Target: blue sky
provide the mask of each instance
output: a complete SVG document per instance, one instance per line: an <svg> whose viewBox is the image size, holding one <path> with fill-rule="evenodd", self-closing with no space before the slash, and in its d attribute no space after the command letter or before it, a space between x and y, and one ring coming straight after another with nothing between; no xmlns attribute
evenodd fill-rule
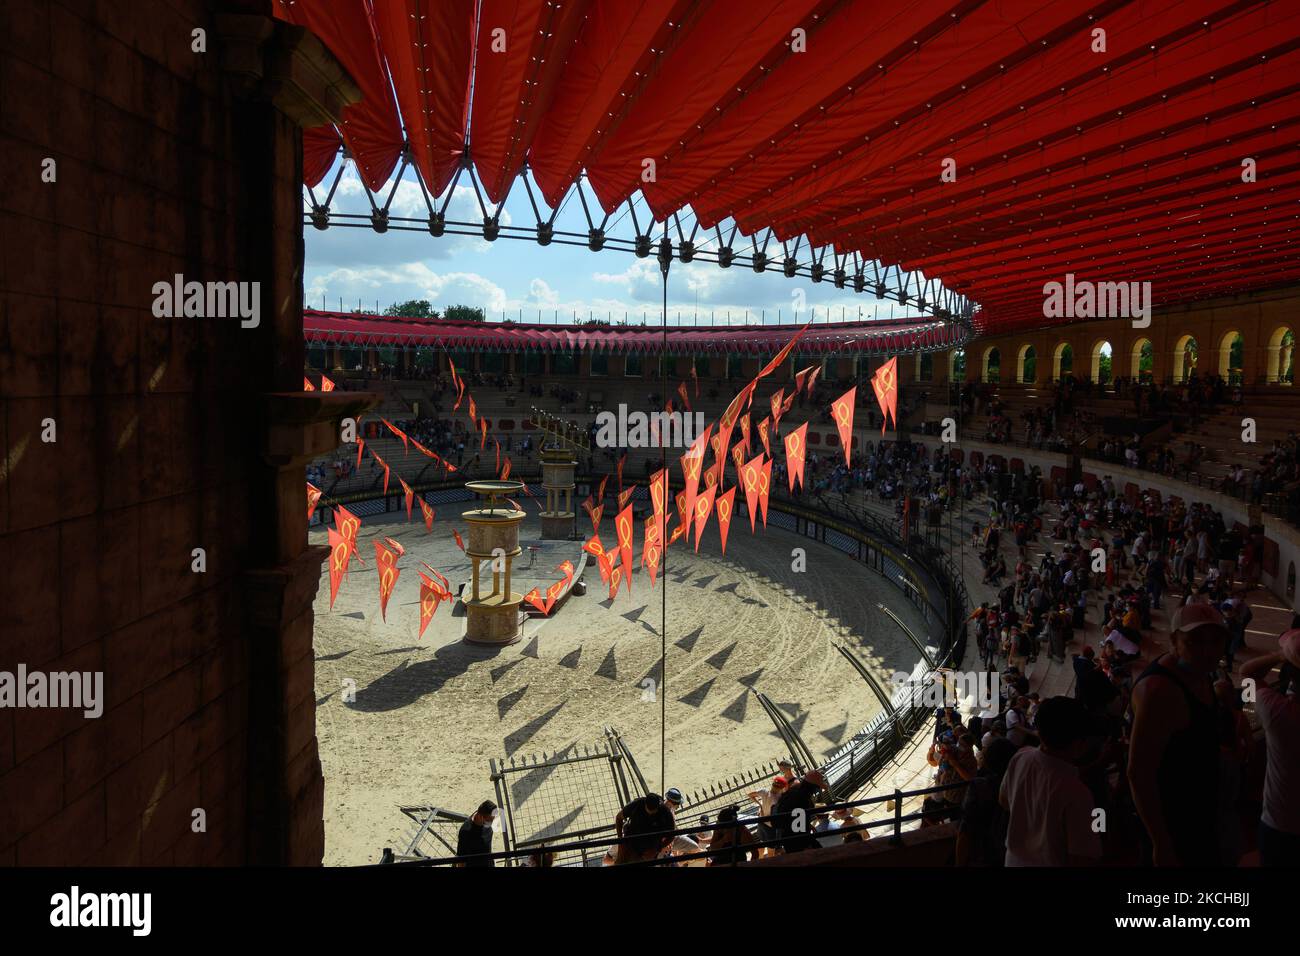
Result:
<svg viewBox="0 0 1300 956"><path fill-rule="evenodd" d="M308 226L306 230L305 304L310 307L336 309L374 311L408 299L429 299L439 311L452 303L483 307L491 320L506 317L528 321L571 321L574 316L640 320L642 315L658 320L662 292L657 262L620 251L591 252L585 248L507 239L489 243L480 237L454 236L433 237L425 231L376 233L369 228L330 228L322 232ZM669 276L669 323L690 324L698 314L700 322L742 322L747 309L752 323L766 310L766 321L807 321L815 307L817 321L845 318L890 318L892 303L837 289L828 281L815 285L805 277L787 279L778 272L756 274L746 265L723 270L712 262L682 263L674 261ZM331 213L369 213L369 203L350 162L331 204ZM395 194L390 215L427 218L426 206L413 172L408 171ZM462 179L448 209L448 219L479 220L481 216L472 188ZM525 191L516 187L508 198L501 222L521 225L535 221ZM556 222L566 229L586 228L576 197ZM332 170L316 192L321 199L334 179ZM703 231L696 246L717 245ZM892 302L893 315L901 317L904 310ZM618 235L632 235L625 221ZM734 246L742 251L739 235Z"/></svg>

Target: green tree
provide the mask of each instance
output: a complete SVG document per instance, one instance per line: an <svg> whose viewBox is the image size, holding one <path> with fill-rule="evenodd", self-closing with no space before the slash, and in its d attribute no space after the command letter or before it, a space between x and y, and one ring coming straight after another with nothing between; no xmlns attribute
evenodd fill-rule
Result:
<svg viewBox="0 0 1300 956"><path fill-rule="evenodd" d="M384 315L388 316L431 319L439 318L438 314L433 308L428 300L410 300L392 305L385 309Z"/></svg>
<svg viewBox="0 0 1300 956"><path fill-rule="evenodd" d="M445 309L444 316L447 320L466 322L485 322L485 314L483 308L458 304L449 306Z"/></svg>

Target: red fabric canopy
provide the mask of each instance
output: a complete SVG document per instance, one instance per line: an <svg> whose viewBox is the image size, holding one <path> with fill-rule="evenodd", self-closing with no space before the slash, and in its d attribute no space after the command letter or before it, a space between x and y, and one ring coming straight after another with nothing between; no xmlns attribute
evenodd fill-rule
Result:
<svg viewBox="0 0 1300 956"><path fill-rule="evenodd" d="M291 17L313 28L358 78L368 100L349 109L342 135L370 182L396 159L392 120L399 109L419 169L431 190L444 190L468 149L489 198L499 202L525 162L552 207L583 172L606 213L640 190L658 218L690 206L705 227L733 218L745 235L770 227L784 240L807 234L814 243L920 272L981 304L975 326L989 332L1053 324L1043 315L1044 283L1056 281L1150 282L1156 308L1300 280L1300 258L1292 254L1300 221L1300 166L1293 149L1300 126L1300 0L901 0L893 4L820 0L481 0L479 20L469 0L296 0ZM305 176L318 179L328 143L313 136ZM1242 181L1246 160L1254 162L1255 181ZM397 96L380 79L385 62Z"/></svg>
<svg viewBox="0 0 1300 956"><path fill-rule="evenodd" d="M441 348L446 350L527 351L588 351L658 353L665 343L665 329L651 325L620 326L600 325L554 325L508 322L475 322L414 319L306 309L303 316L305 338L308 344L359 347L392 346ZM839 322L808 326L798 343L798 353L879 353L923 349L939 349L952 344L956 333L951 326L922 319L907 319L890 322ZM668 352L675 354L775 354L786 346L800 325L748 326L726 327L668 326L667 331Z"/></svg>

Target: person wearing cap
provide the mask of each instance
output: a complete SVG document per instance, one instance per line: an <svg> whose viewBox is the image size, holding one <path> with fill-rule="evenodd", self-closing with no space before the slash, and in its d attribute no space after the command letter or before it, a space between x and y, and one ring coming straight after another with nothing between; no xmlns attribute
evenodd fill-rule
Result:
<svg viewBox="0 0 1300 956"><path fill-rule="evenodd" d="M1255 712L1264 731L1267 757L1262 811L1259 826L1258 844L1261 866L1295 866L1300 864L1300 697L1293 691L1289 693L1269 685L1265 678L1278 664L1289 677L1300 671L1300 629L1290 629L1279 638L1279 651L1258 656L1241 666L1241 678L1256 681Z"/></svg>
<svg viewBox="0 0 1300 956"><path fill-rule="evenodd" d="M675 815L684 800L681 792L677 787L671 787L664 793L664 802L668 809Z"/></svg>
<svg viewBox="0 0 1300 956"><path fill-rule="evenodd" d="M1206 837L1218 815L1220 717L1212 679L1229 633L1220 611L1211 604L1191 603L1177 609L1171 623L1171 651L1154 660L1134 683L1131 702L1133 717L1127 777L1155 866L1216 866L1222 862L1217 842Z"/></svg>
<svg viewBox="0 0 1300 956"><path fill-rule="evenodd" d="M649 793L630 802L616 814L615 827L620 840L614 861L619 864L654 858L672 841L675 822L673 813L658 793Z"/></svg>
<svg viewBox="0 0 1300 956"><path fill-rule="evenodd" d="M493 823L497 813L497 806L492 800L485 800L469 818L462 824L458 834L456 855L465 859L456 866L484 866L491 867L496 864L488 855L492 853Z"/></svg>

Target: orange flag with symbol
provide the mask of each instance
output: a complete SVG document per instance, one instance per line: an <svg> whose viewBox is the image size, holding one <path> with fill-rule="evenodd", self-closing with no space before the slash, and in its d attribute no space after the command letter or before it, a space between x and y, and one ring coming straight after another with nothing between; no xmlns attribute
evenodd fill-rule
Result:
<svg viewBox="0 0 1300 956"><path fill-rule="evenodd" d="M856 385L832 403L831 408L832 415L836 423L840 440L843 446L846 466L850 463L852 436L852 426L854 414L854 406L856 394Z"/></svg>
<svg viewBox="0 0 1300 956"><path fill-rule="evenodd" d="M775 370L787 360L795 345L810 323L803 326L782 349L757 375L755 381L763 378Z"/></svg>
<svg viewBox="0 0 1300 956"><path fill-rule="evenodd" d="M661 536L661 523L655 515L645 520L643 547L641 565L649 568L652 588L654 587L662 553Z"/></svg>
<svg viewBox="0 0 1300 956"><path fill-rule="evenodd" d="M383 492L386 496L387 493L390 475L390 466L377 454L372 451L372 457L380 464L384 471L384 477Z"/></svg>
<svg viewBox="0 0 1300 956"><path fill-rule="evenodd" d="M422 495L416 499L421 507L423 517L428 534L432 532L432 525L435 515L434 509L426 503Z"/></svg>
<svg viewBox="0 0 1300 956"><path fill-rule="evenodd" d="M770 407L771 413L772 427L779 429L779 421L784 411L784 388L777 391L771 398Z"/></svg>
<svg viewBox="0 0 1300 956"><path fill-rule="evenodd" d="M807 424L806 422L797 429L787 434L784 439L789 486L792 492L796 479L803 487L803 478L806 448L806 438Z"/></svg>
<svg viewBox="0 0 1300 956"><path fill-rule="evenodd" d="M315 387L310 380L304 377L304 391L316 391Z"/></svg>
<svg viewBox="0 0 1300 956"><path fill-rule="evenodd" d="M524 597L525 601L533 605L537 610L543 614L547 614L548 610L545 601L542 599L540 591L537 587L533 587Z"/></svg>
<svg viewBox="0 0 1300 956"><path fill-rule="evenodd" d="M632 569L634 526L634 521L632 513L632 507L629 503L616 517L616 528L620 560L624 576L630 595L631 587L630 577Z"/></svg>
<svg viewBox="0 0 1300 956"><path fill-rule="evenodd" d="M637 486L633 484L618 494L618 505L621 510L626 505L632 496Z"/></svg>
<svg viewBox="0 0 1300 956"><path fill-rule="evenodd" d="M310 482L306 483L307 493L307 519L309 522L322 495L322 490L314 486Z"/></svg>
<svg viewBox="0 0 1300 956"><path fill-rule="evenodd" d="M411 520L414 497L413 489L402 479L399 476L399 481L404 493L405 506L408 517L408 522Z"/></svg>
<svg viewBox="0 0 1300 956"><path fill-rule="evenodd" d="M881 435L885 433L888 420L892 418L897 429L896 409L897 403L897 357L892 357L875 372L872 380L872 384L882 415L882 424Z"/></svg>
<svg viewBox="0 0 1300 956"><path fill-rule="evenodd" d="M694 502L702 476L703 468L704 450L707 446L713 426L709 425L704 432L696 438L686 453L681 457L680 462L684 477L686 500L686 514L694 514Z"/></svg>
<svg viewBox="0 0 1300 956"><path fill-rule="evenodd" d="M464 542L461 535L458 530L453 530L453 534L456 544L463 552L466 550Z"/></svg>
<svg viewBox="0 0 1300 956"><path fill-rule="evenodd" d="M770 423L770 418L764 418L758 425L758 430L760 439L764 448L765 455L771 457L770 441L769 437Z"/></svg>
<svg viewBox="0 0 1300 956"><path fill-rule="evenodd" d="M765 528L767 523L768 501L771 483L771 472L773 461L769 458L764 463L762 472L760 476L759 493L759 501L763 523Z"/></svg>
<svg viewBox="0 0 1300 956"><path fill-rule="evenodd" d="M346 573L352 552L352 548L347 539L332 527L327 529L330 551L329 564L330 586L330 607L332 611L341 581Z"/></svg>
<svg viewBox="0 0 1300 956"><path fill-rule="evenodd" d="M725 555L726 546L729 528L733 515L733 509L736 487L732 486L725 494L717 497L715 507L716 515L720 533L722 553Z"/></svg>
<svg viewBox="0 0 1300 956"><path fill-rule="evenodd" d="M694 528L695 532L695 551L698 552L702 532L712 511L716 487L711 485L703 494L697 496L695 506Z"/></svg>
<svg viewBox="0 0 1300 956"><path fill-rule="evenodd" d="M356 542L360 526L360 519L341 505L336 505L334 517L335 526L339 533L347 543L351 552L364 566L364 562L357 553Z"/></svg>
<svg viewBox="0 0 1300 956"><path fill-rule="evenodd" d="M332 392L335 388L335 383L322 373L321 380L321 391L326 392Z"/></svg>
<svg viewBox="0 0 1300 956"><path fill-rule="evenodd" d="M759 454L740 469L741 481L745 494L746 505L751 521L751 532L755 531L755 525L757 514L757 502L759 493L763 462L763 455Z"/></svg>
<svg viewBox="0 0 1300 956"><path fill-rule="evenodd" d="M422 638L424 632L436 612L438 605L450 595L434 580L420 571L416 571L421 581L420 594L420 623L418 637Z"/></svg>
<svg viewBox="0 0 1300 956"><path fill-rule="evenodd" d="M384 425L388 427L391 432L403 442L405 452L409 452L409 436L403 431L399 429L386 419L381 419Z"/></svg>
<svg viewBox="0 0 1300 956"><path fill-rule="evenodd" d="M381 618L386 621L386 607L400 574L400 570L395 566L400 552L391 549L377 539L374 544L378 566L379 585L381 609ZM384 539L389 544L396 544L390 539Z"/></svg>

